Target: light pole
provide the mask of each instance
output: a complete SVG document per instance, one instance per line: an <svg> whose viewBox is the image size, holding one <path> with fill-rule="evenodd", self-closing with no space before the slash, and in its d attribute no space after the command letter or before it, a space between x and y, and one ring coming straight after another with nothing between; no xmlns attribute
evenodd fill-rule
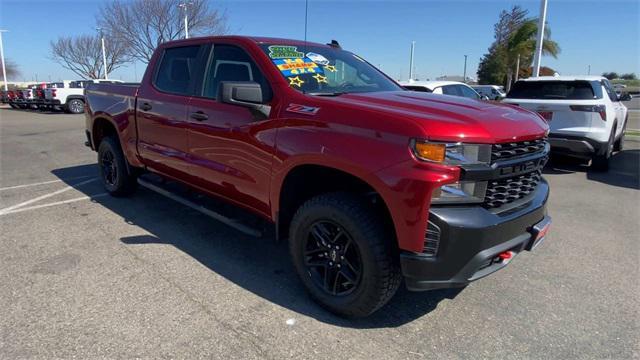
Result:
<svg viewBox="0 0 640 360"><path fill-rule="evenodd" d="M103 62L104 70L104 80L108 79L108 74L106 58L105 42L104 35L102 29L103 28L97 28L100 34L102 51Z"/></svg>
<svg viewBox="0 0 640 360"><path fill-rule="evenodd" d="M519 77L520 59L520 54L518 54L517 58L515 74L515 81L518 81Z"/></svg>
<svg viewBox="0 0 640 360"><path fill-rule="evenodd" d="M467 59L468 55L464 55L464 65L463 78L463 82L466 83L466 73L467 63Z"/></svg>
<svg viewBox="0 0 640 360"><path fill-rule="evenodd" d="M413 80L414 75L413 70L414 72L414 55L415 45L415 41L412 41L411 45L410 58L409 80L409 81Z"/></svg>
<svg viewBox="0 0 640 360"><path fill-rule="evenodd" d="M0 59L2 63L2 70L4 85L4 90L8 92L8 86L7 82L6 71L4 55L2 38L2 34L3 32L7 32L7 30L0 30Z"/></svg>
<svg viewBox="0 0 640 360"><path fill-rule="evenodd" d="M541 3L539 19L537 33L536 47L534 55L533 77L538 77L539 74L542 52L544 37L544 31L546 19L547 5L547 0L541 0Z"/></svg>
<svg viewBox="0 0 640 360"><path fill-rule="evenodd" d="M187 39L189 38L188 27L188 6L193 4L193 2L182 2L184 3L180 3L178 6L184 10L184 17L185 35L185 39Z"/></svg>

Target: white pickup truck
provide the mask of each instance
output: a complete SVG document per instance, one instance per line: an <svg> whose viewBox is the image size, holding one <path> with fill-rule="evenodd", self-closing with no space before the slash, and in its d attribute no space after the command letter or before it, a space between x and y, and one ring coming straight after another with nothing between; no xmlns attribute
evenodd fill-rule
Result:
<svg viewBox="0 0 640 360"><path fill-rule="evenodd" d="M80 114L84 112L84 106L85 102L84 97L84 88L90 83L123 83L119 80L114 80L94 79L92 80L79 80L70 82L63 87L58 87L45 89L45 104L56 107L60 107L66 112L76 114Z"/></svg>

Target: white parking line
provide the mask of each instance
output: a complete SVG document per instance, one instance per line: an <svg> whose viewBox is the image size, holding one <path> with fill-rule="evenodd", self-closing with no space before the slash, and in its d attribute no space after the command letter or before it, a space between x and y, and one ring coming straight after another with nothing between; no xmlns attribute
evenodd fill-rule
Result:
<svg viewBox="0 0 640 360"><path fill-rule="evenodd" d="M88 200L106 196L109 194L107 193L101 193L93 195L75 198L57 202L44 204L21 208L5 212L0 212L0 216L5 215L27 211L59 205L85 200Z"/></svg>
<svg viewBox="0 0 640 360"><path fill-rule="evenodd" d="M6 213L13 210L35 202L48 198L75 188L97 180L97 178L92 178L94 179L87 180L74 185L66 187L60 190L55 191L51 193L37 197L33 199L11 206L1 209L0 210L0 215L4 215Z"/></svg>
<svg viewBox="0 0 640 360"><path fill-rule="evenodd" d="M70 177L72 178L54 180L36 183L12 186L0 188L0 191L7 190L22 188L36 186L54 183L61 182L66 182L66 181L79 179L91 177L95 176L93 175L86 175L88 176Z"/></svg>

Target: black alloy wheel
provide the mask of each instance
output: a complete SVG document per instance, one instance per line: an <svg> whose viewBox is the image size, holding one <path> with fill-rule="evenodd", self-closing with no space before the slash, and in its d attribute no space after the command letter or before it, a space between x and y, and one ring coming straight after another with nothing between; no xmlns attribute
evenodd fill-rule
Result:
<svg viewBox="0 0 640 360"><path fill-rule="evenodd" d="M331 295L336 296L344 296L350 294L358 285L362 277L362 259L357 245L347 231L331 220L320 220L311 226L304 248L305 266L315 285Z"/></svg>

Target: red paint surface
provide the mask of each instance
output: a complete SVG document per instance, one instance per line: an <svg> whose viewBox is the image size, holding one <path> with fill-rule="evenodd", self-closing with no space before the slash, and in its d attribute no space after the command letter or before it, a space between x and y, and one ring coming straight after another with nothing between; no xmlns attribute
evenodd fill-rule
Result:
<svg viewBox="0 0 640 360"><path fill-rule="evenodd" d="M380 194L391 213L400 248L421 252L432 190L442 184L456 181L459 176L459 168L424 163L413 158L408 147L411 138L458 142L493 143L530 140L545 136L548 126L539 116L517 107L500 105L495 103L406 91L348 94L337 97L317 97L305 95L291 88L258 46L258 42L272 39L237 37L209 37L176 41L161 45L151 61L139 88L107 84L94 84L87 92L87 126L92 130L95 119L104 119L116 125L127 158L133 166L146 166L151 170L185 182L208 193L223 197L274 222L279 206L280 191L287 174L297 166L313 164L334 168L351 174L366 182ZM231 44L244 48L266 76L273 91L270 115L265 119L258 119L246 108L219 103L212 99L166 94L154 89L151 80L159 55L167 47L200 43ZM286 110L290 103L319 108L316 114L294 113ZM210 117L204 121L194 121L188 114L201 110ZM154 108L149 111L140 111L140 104L147 102ZM277 40L282 45L303 45L297 41Z"/></svg>

